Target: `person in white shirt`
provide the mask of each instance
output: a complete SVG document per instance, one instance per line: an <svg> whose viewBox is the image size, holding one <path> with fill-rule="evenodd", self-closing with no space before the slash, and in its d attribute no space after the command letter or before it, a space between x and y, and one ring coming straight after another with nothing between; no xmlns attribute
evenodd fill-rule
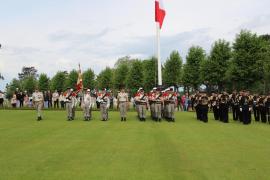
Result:
<svg viewBox="0 0 270 180"><path fill-rule="evenodd" d="M61 108L64 109L65 107L65 97L63 93L64 92L61 92L59 98Z"/></svg>
<svg viewBox="0 0 270 180"><path fill-rule="evenodd" d="M52 100L54 107L55 108L59 108L59 94L57 90L55 90L55 91L52 95Z"/></svg>

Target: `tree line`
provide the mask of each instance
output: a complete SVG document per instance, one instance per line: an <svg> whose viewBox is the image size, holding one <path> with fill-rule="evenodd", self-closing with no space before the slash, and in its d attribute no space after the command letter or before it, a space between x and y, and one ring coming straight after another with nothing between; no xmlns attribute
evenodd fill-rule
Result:
<svg viewBox="0 0 270 180"><path fill-rule="evenodd" d="M220 39L213 43L209 55L201 46L193 46L189 48L185 64L178 51L172 51L170 55L162 66L163 79L163 83L165 87L171 86L184 87L185 91L191 92L199 89L204 84L209 92L213 90L220 91L227 91L240 90L244 89L259 93L267 93L270 89L270 35L258 35L247 30L242 30L236 37L233 43ZM136 92L139 87L144 87L147 92L157 85L157 60L154 56L146 59L133 59L128 56L118 59L113 68L107 67L96 75L92 69L90 68L83 72L83 84L85 88L96 89L105 88L113 90L117 90L122 87L129 89L132 94ZM25 90L32 93L37 85L41 91L52 90L64 91L67 87L76 88L78 73L76 69L69 72L65 71L59 71L51 78L46 74L37 74L37 70L33 67L24 67L21 73L18 74L18 78L14 78L7 86L7 94L9 98L17 88Z"/></svg>

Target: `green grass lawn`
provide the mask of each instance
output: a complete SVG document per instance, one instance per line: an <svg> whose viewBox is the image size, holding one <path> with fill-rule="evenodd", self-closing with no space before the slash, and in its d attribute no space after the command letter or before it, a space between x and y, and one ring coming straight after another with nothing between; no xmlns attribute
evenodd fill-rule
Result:
<svg viewBox="0 0 270 180"><path fill-rule="evenodd" d="M194 113L176 113L176 123L170 123L166 122L156 123L148 119L145 123L137 121L135 112L129 112L127 122L120 122L118 112L109 112L110 120L106 122L99 121L100 113L94 111L94 120L87 122L82 121L82 112L77 112L76 120L71 122L66 121L65 111L44 111L45 120L37 123L34 111L0 110L0 180L20 179L27 180L40 180L44 179L65 180L89 180L96 179L135 180L152 179L157 180L162 179L166 180L175 179L179 180L190 179L232 179L255 180L270 179L270 125L253 122L250 126L245 126L237 122L223 123L214 121L211 114L207 125L194 119Z"/></svg>

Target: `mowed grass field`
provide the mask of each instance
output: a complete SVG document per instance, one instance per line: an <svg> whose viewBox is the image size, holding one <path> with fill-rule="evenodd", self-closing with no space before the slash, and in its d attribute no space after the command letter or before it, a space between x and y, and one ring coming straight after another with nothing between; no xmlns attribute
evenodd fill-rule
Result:
<svg viewBox="0 0 270 180"><path fill-rule="evenodd" d="M120 122L118 112L109 112L110 119L107 123L100 121L100 112L94 112L93 120L89 122L83 122L82 112L76 112L76 120L70 122L66 121L66 113L62 111L44 111L44 121L39 122L35 121L35 111L26 110L22 111L16 110L0 110L0 180L41 180L45 179L62 180L83 180L104 179L127 180L162 179L167 180L174 179L178 180L191 179L211 179L215 180L226 179L260 180L265 179L270 179L270 124L253 123L247 126L232 121L228 124L214 121L211 113L208 125L195 120L194 113L176 113L176 123L163 122L159 123L154 122L149 119L145 122L139 122L136 118L136 112L129 112L127 122Z"/></svg>

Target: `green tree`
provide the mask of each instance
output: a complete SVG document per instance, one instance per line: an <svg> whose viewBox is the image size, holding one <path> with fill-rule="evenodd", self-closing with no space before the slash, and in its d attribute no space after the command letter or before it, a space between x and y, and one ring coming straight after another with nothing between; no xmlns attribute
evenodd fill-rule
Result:
<svg viewBox="0 0 270 180"><path fill-rule="evenodd" d="M129 72L129 68L127 64L125 63L121 64L119 64L116 68L114 72L114 78L113 82L115 90L116 89L120 89L122 87L126 87L127 85L127 77Z"/></svg>
<svg viewBox="0 0 270 180"><path fill-rule="evenodd" d="M164 65L163 78L164 76L164 83L168 86L175 86L179 85L181 81L182 63L182 59L180 55L177 51L173 51L170 55L170 56L167 60Z"/></svg>
<svg viewBox="0 0 270 180"><path fill-rule="evenodd" d="M264 69L263 70L264 58L264 52L263 40L257 36L257 35L250 32L251 31L242 30L236 37L235 43L233 45L233 57L230 69L230 77L231 79L234 83L234 88L239 89L247 89L251 88L254 83L263 79L263 75Z"/></svg>
<svg viewBox="0 0 270 180"><path fill-rule="evenodd" d="M71 70L73 71L70 71L68 75L66 81L66 85L65 83L66 87L74 88L72 89L76 90L76 88L78 77L78 72L75 70Z"/></svg>
<svg viewBox="0 0 270 180"><path fill-rule="evenodd" d="M150 91L153 87L157 86L158 75L157 72L157 59L154 57L149 58L151 59L147 59L143 61L142 60L143 70L143 85L146 91Z"/></svg>
<svg viewBox="0 0 270 180"><path fill-rule="evenodd" d="M263 59L262 57L263 63L263 93L265 94L270 92L270 35L267 34L265 35L260 36L261 40L262 40L263 46L264 47L262 53Z"/></svg>
<svg viewBox="0 0 270 180"><path fill-rule="evenodd" d="M40 74L38 82L38 86L40 90L41 91L45 91L49 90L50 86L50 80L48 76L46 74L42 73L43 74Z"/></svg>
<svg viewBox="0 0 270 180"><path fill-rule="evenodd" d="M184 85L188 87L193 87L194 89L198 89L198 87L201 83L200 73L200 67L202 62L206 59L206 55L204 50L200 47L196 46L194 46L190 48L188 54L186 58L186 63L184 66L183 71L183 75L182 80Z"/></svg>
<svg viewBox="0 0 270 180"><path fill-rule="evenodd" d="M132 95L136 92L138 88L143 86L143 78L144 80L143 73L143 65L141 61L137 60L135 61L134 61L131 67L131 71L130 69L127 80L127 85L131 92L131 96Z"/></svg>
<svg viewBox="0 0 270 180"><path fill-rule="evenodd" d="M25 78L30 77L34 77L36 79L38 77L37 70L35 67L28 67L24 66L22 69L22 72L20 73L18 73L19 79L22 80Z"/></svg>
<svg viewBox="0 0 270 180"><path fill-rule="evenodd" d="M23 89L29 93L32 94L34 91L37 85L37 81L36 81L35 77L31 76L24 78L23 82L22 80Z"/></svg>
<svg viewBox="0 0 270 180"><path fill-rule="evenodd" d="M64 91L66 88L65 84L67 77L67 72L62 72L60 71L56 73L56 75L52 78L51 83L51 89L56 89L60 91Z"/></svg>
<svg viewBox="0 0 270 180"><path fill-rule="evenodd" d="M118 59L114 66L114 68L118 68L118 66L123 65L128 65L126 66L131 67L134 61L136 61L136 59L131 59L131 57L129 56L124 56L126 57L122 57Z"/></svg>
<svg viewBox="0 0 270 180"><path fill-rule="evenodd" d="M86 88L94 89L95 85L95 75L93 70L91 69L86 70L85 73L84 71L82 75L83 81L83 86Z"/></svg>
<svg viewBox="0 0 270 180"><path fill-rule="evenodd" d="M11 99L13 94L13 92L14 94L17 88L20 89L21 89L21 83L18 79L14 78L7 86L7 93L6 97L9 99Z"/></svg>
<svg viewBox="0 0 270 180"><path fill-rule="evenodd" d="M111 68L107 67L106 68L106 69L100 72L98 76L97 77L97 82L98 88L104 88L109 89L113 87L113 70Z"/></svg>
<svg viewBox="0 0 270 180"><path fill-rule="evenodd" d="M219 40L215 42L210 52L209 62L205 62L204 66L208 64L210 67L208 74L204 74L202 77L202 80L205 81L205 80L212 84L213 85L217 85L219 89L219 91L222 91L224 86L226 83L225 75L228 68L229 62L229 61L231 58L232 54L231 50L230 43L224 40Z"/></svg>

